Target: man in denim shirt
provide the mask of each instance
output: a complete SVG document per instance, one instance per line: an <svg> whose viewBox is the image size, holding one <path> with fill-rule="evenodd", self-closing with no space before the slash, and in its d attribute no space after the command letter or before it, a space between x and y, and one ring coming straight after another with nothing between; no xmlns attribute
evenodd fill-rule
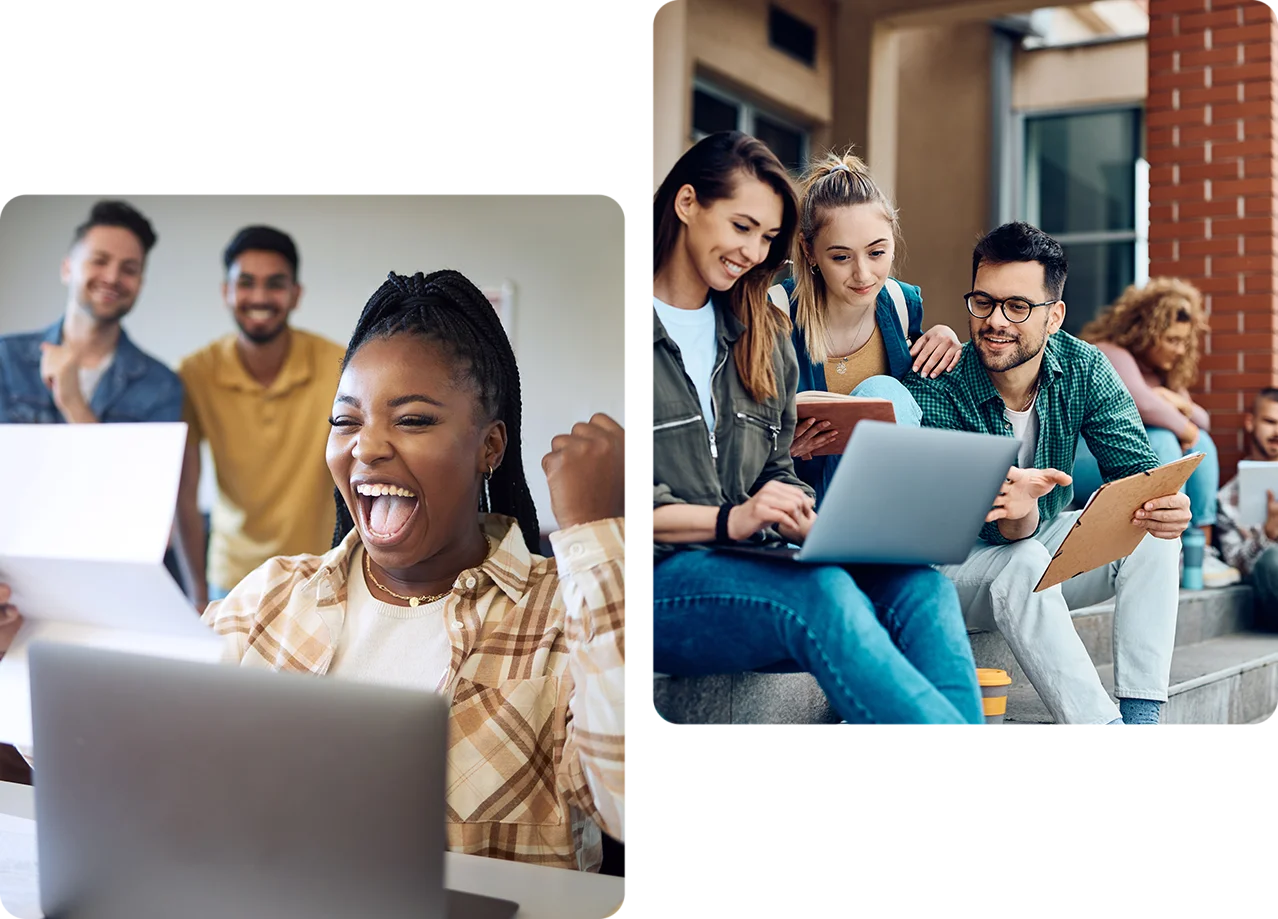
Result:
<svg viewBox="0 0 1278 919"><path fill-rule="evenodd" d="M64 316L45 330L0 337L0 423L54 423L175 422L181 420L182 388L178 376L159 361L139 350L122 330L121 321L130 312L140 292L146 257L157 238L148 220L125 202L101 201L94 206L88 220L76 229L71 249L61 264L61 276L69 291Z"/></svg>

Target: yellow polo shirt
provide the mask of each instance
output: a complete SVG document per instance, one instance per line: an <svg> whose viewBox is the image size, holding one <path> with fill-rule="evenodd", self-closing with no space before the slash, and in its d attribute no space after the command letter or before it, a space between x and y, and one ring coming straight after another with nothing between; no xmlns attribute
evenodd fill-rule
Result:
<svg viewBox="0 0 1278 919"><path fill-rule="evenodd" d="M228 590L270 557L303 554L321 555L330 549L335 523L334 486L324 458L329 422L345 348L315 334L292 328L289 354L275 380L265 388L250 375L238 356L235 334L228 335L183 359L177 369L185 388L184 419L189 426L188 443L197 448L201 441L208 440L216 469L217 497L212 511L207 576L209 583Z"/></svg>

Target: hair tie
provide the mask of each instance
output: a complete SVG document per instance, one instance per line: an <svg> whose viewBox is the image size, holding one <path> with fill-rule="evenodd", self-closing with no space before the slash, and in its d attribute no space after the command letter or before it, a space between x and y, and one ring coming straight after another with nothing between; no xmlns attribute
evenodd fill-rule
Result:
<svg viewBox="0 0 1278 919"><path fill-rule="evenodd" d="M832 174L840 170L850 172L851 174L852 170L845 163L840 162L832 167L830 174Z"/></svg>

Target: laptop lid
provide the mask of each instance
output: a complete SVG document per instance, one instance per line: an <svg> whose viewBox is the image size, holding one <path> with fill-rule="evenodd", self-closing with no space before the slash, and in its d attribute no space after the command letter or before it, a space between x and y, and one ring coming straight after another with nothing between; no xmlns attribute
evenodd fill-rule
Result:
<svg viewBox="0 0 1278 919"><path fill-rule="evenodd" d="M447 913L444 879L447 702L437 695L314 677L160 659L76 646L36 642L30 650L41 905L55 919L135 919L140 916L181 916L185 919L265 915L277 919L347 919L351 916L438 918Z"/></svg>
<svg viewBox="0 0 1278 919"><path fill-rule="evenodd" d="M803 562L933 564L959 563L968 557L1010 467L1015 464L1019 439L933 428L923 428L866 420L856 426L798 558Z"/></svg>

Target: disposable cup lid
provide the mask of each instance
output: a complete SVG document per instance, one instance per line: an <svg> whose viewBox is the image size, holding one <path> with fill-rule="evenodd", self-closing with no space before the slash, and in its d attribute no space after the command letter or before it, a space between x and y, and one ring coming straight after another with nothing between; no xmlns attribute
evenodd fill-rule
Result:
<svg viewBox="0 0 1278 919"><path fill-rule="evenodd" d="M978 679L978 684L982 686L1003 686L1010 685L1011 681L1010 677L1006 671L1000 669L982 668L978 668L976 672Z"/></svg>

